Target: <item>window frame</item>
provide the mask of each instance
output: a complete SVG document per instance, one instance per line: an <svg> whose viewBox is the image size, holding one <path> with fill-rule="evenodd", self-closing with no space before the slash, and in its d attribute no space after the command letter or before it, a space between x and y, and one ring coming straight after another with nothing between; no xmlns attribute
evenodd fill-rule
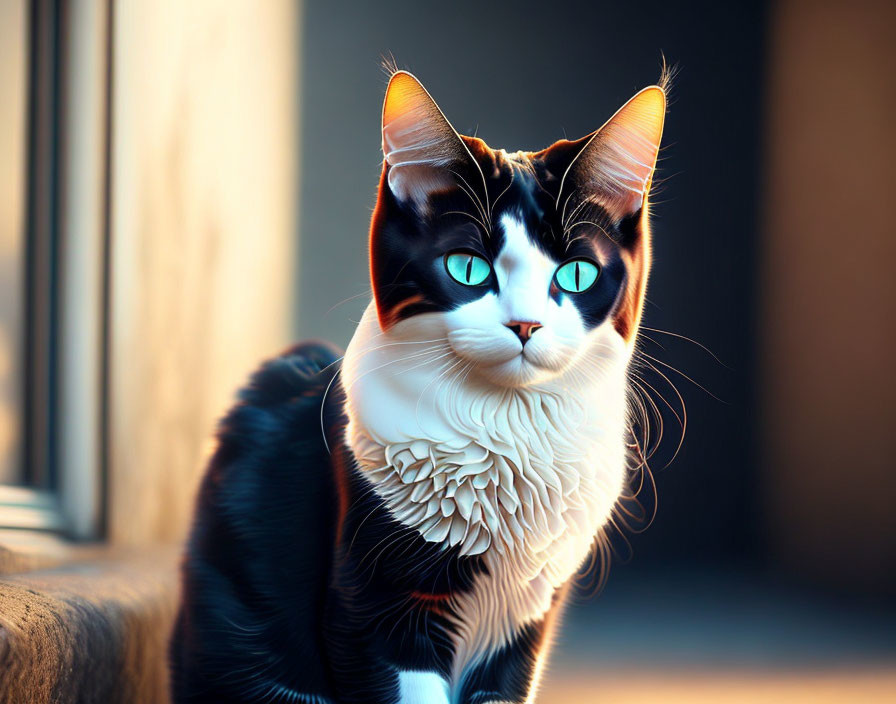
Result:
<svg viewBox="0 0 896 704"><path fill-rule="evenodd" d="M110 105L112 81L110 36L113 19L111 1L67 3L60 0L32 0L29 7L27 91L27 116L23 338L21 348L24 369L20 407L23 428L20 454L24 486L0 485L0 528L53 531L75 539L97 539L103 536L107 453L109 206Z"/></svg>

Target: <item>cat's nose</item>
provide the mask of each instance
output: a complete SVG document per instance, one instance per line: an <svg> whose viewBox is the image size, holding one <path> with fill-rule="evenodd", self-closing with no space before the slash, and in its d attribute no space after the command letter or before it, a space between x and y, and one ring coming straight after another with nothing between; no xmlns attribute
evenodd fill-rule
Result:
<svg viewBox="0 0 896 704"><path fill-rule="evenodd" d="M523 345L530 339L535 332L544 326L540 323L528 321L515 321L515 320L505 324L505 326L517 335Z"/></svg>

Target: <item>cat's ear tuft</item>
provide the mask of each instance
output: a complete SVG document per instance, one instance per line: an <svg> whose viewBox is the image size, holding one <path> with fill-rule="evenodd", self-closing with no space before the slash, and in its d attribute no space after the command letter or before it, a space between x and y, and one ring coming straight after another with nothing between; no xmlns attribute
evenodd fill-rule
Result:
<svg viewBox="0 0 896 704"><path fill-rule="evenodd" d="M666 93L660 86L651 86L640 91L621 108L594 134L571 164L564 178L564 191L573 188L585 191L582 195L599 203L616 219L627 217L641 209L650 189L662 135L666 108Z"/></svg>
<svg viewBox="0 0 896 704"><path fill-rule="evenodd" d="M382 147L388 171L387 181L392 192L401 201L412 201L422 208L431 193L456 186L451 165L471 159L463 142L424 87L412 74L399 70L392 75L386 92L382 117Z"/></svg>

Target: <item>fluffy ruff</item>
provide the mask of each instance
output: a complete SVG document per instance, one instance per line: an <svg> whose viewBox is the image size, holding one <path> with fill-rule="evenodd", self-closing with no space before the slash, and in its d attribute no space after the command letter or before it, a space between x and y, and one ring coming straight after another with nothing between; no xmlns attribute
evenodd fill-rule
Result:
<svg viewBox="0 0 896 704"><path fill-rule="evenodd" d="M629 350L622 344L612 344L613 331L596 330L592 344L603 351L598 355L585 355L562 376L543 385L513 389L491 386L460 368L437 385L430 382L446 365L435 351L431 363L404 348L406 340L381 335L371 305L347 351L343 372L349 420L347 440L372 489L384 499L395 519L416 530L429 542L458 547L462 555L481 555L488 569L474 589L455 598L457 639L454 671L458 674L491 651L502 646L518 628L546 614L554 594L573 575L588 555L595 537L610 516L625 479L626 371Z"/></svg>

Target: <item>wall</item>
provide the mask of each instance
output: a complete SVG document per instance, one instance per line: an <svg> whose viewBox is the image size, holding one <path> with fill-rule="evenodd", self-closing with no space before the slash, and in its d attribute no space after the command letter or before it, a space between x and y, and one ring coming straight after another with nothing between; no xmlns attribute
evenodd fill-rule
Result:
<svg viewBox="0 0 896 704"><path fill-rule="evenodd" d="M163 0L151 3L132 1L115 3L113 37L111 270L109 538L118 543L180 539L191 515L194 492L216 419L225 411L235 390L261 358L274 354L289 341L294 218L296 211L295 128L297 5L287 0L260 3Z"/></svg>
<svg viewBox="0 0 896 704"><path fill-rule="evenodd" d="M896 592L896 433L896 375L893 371L893 351L896 346L896 243L891 205L896 184L893 165L896 160L896 83L895 4L871 0L824 2L788 0L777 5L769 66L768 167L763 284L763 328L765 483L770 546L786 569L838 587Z"/></svg>

